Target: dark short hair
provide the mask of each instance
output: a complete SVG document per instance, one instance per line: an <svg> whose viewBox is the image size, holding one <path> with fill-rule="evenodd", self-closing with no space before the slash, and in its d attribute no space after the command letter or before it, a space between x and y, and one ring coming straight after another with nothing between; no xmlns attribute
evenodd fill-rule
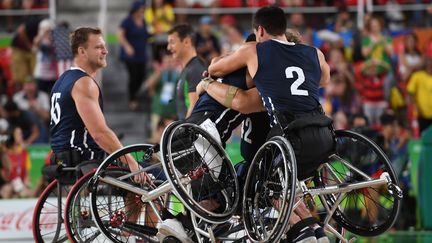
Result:
<svg viewBox="0 0 432 243"><path fill-rule="evenodd" d="M82 27L77 29L70 34L70 43L72 52L74 56L78 54L78 48L81 46L87 47L87 42L91 34L96 35L102 35L102 31L98 28L86 27Z"/></svg>
<svg viewBox="0 0 432 243"><path fill-rule="evenodd" d="M268 34L273 35L281 35L285 33L287 26L287 22L286 17L284 12L281 8L274 6L267 6L259 9L255 14L253 20L253 28L258 30L258 26L262 26Z"/></svg>
<svg viewBox="0 0 432 243"><path fill-rule="evenodd" d="M182 42L187 37L191 38L192 45L196 44L195 43L195 33L191 25L187 24L179 24L174 26L168 31L169 36L170 35L176 33L179 37Z"/></svg>

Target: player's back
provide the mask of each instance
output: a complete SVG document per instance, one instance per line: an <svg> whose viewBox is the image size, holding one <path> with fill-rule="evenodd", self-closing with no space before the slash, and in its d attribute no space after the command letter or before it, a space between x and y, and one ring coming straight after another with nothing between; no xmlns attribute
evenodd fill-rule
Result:
<svg viewBox="0 0 432 243"><path fill-rule="evenodd" d="M295 44L291 42L284 42L276 40L270 40L257 44L258 69L256 74L253 79L263 99L267 110L271 113L275 110L287 111L295 113L304 113L315 109L319 104L319 95L318 91L321 74L319 59L315 48L301 44Z"/></svg>

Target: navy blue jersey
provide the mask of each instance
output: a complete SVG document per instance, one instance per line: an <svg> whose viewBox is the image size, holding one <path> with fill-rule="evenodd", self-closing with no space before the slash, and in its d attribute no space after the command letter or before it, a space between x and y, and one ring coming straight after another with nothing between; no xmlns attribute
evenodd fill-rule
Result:
<svg viewBox="0 0 432 243"><path fill-rule="evenodd" d="M306 113L315 109L319 104L319 86L321 75L321 70L317 50L313 47L301 44L295 44L291 42L285 42L273 40L262 42L257 44L258 69L256 74L253 79L258 90L263 100L265 106L272 120L272 124L274 124L273 111L277 110L291 112L295 114L302 113Z"/></svg>
<svg viewBox="0 0 432 243"><path fill-rule="evenodd" d="M223 142L225 142L231 135L233 130L243 121L244 117L241 113L232 109L227 108L214 99L206 93L205 93L199 97L199 98L193 109L192 114L204 112L212 112L211 120L215 123L220 135ZM242 68L222 78L220 82L234 86L244 90L247 89L246 80L246 68Z"/></svg>
<svg viewBox="0 0 432 243"><path fill-rule="evenodd" d="M257 112L246 115L244 119L241 132L241 142L240 146L241 154L245 161L250 164L257 151L264 143L270 130L270 126L267 112Z"/></svg>
<svg viewBox="0 0 432 243"><path fill-rule="evenodd" d="M51 93L51 118L50 125L51 147L54 153L57 153L69 150L76 150L80 151L82 155L88 156L88 158L82 158L85 159L95 159L103 153L102 149L98 146L87 130L76 108L76 106L71 94L72 89L76 81L85 76L89 75L80 69L70 69L62 74L53 87ZM99 102L101 109L103 108L101 91L99 87Z"/></svg>

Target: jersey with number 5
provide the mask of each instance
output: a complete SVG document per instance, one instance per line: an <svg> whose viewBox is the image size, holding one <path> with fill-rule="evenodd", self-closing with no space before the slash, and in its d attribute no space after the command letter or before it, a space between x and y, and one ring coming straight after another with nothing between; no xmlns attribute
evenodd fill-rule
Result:
<svg viewBox="0 0 432 243"><path fill-rule="evenodd" d="M51 147L54 153L62 152L62 151L74 149L92 154L98 154L102 151L88 132L76 108L75 103L71 95L72 89L76 81L85 76L89 75L80 69L71 69L63 73L56 82L51 92L51 107L50 111L51 115L50 127ZM102 110L102 98L99 94L99 103ZM101 94L100 89L99 92Z"/></svg>
<svg viewBox="0 0 432 243"><path fill-rule="evenodd" d="M295 44L291 42L284 42L276 40L270 40L257 44L258 69L253 79L256 86L270 115L273 115L274 110L286 111L294 113L305 113L314 109L319 105L319 86L321 75L321 70L317 50L313 47L301 44Z"/></svg>

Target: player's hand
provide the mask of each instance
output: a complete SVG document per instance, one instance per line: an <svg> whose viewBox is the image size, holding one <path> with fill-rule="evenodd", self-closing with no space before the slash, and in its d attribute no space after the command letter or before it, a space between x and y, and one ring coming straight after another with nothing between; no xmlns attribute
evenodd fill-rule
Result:
<svg viewBox="0 0 432 243"><path fill-rule="evenodd" d="M202 86L203 85L203 81L200 81L196 87L196 92L198 96L200 96L204 93L206 92Z"/></svg>
<svg viewBox="0 0 432 243"><path fill-rule="evenodd" d="M144 172L136 173L138 174L134 175L134 181L137 183L142 184L146 183L151 184L151 180L149 176L146 172L142 171ZM133 162L129 164L129 167L132 173L134 173L142 169L140 165L138 163L134 162Z"/></svg>

